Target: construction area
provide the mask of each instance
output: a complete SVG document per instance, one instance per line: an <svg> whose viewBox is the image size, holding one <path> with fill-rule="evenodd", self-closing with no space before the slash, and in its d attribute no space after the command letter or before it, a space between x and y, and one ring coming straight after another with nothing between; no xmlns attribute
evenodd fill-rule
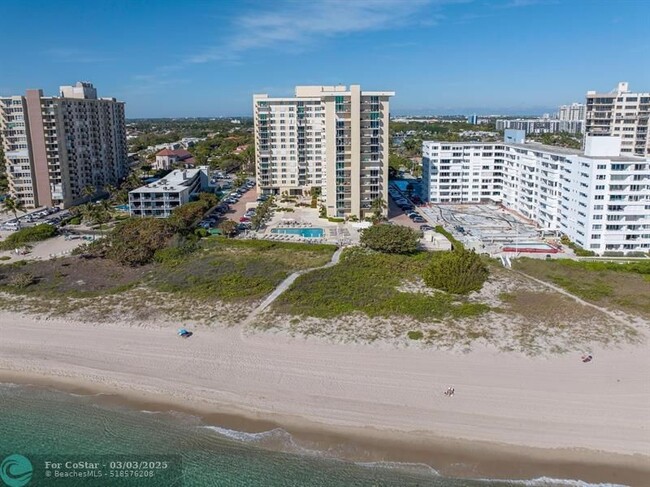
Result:
<svg viewBox="0 0 650 487"><path fill-rule="evenodd" d="M468 248L478 252L498 256L502 254L524 254L528 256L534 256L539 253L543 258L547 255L556 255L566 257L566 249L561 248L558 238L552 235L545 235L533 224L505 209L497 205L484 204L438 205L433 204L427 207L421 207L420 211L437 224L441 225Z"/></svg>

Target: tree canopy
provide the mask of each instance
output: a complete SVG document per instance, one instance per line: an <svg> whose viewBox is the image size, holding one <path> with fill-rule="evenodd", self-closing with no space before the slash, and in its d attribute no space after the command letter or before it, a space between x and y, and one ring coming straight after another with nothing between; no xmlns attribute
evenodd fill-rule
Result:
<svg viewBox="0 0 650 487"><path fill-rule="evenodd" d="M417 231L404 226L394 225L381 224L370 227L363 230L361 234L360 243L371 249L385 253L400 254L406 254L413 253L417 251L420 235Z"/></svg>

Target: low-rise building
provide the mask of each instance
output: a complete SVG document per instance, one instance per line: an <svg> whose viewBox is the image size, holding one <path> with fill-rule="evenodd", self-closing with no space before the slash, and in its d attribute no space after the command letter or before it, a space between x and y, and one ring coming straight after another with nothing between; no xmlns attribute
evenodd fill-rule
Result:
<svg viewBox="0 0 650 487"><path fill-rule="evenodd" d="M195 164L195 158L187 150L181 149L176 149L174 150L166 148L156 154L155 162L152 167L157 170L170 170L174 164L181 164L186 168L192 168Z"/></svg>
<svg viewBox="0 0 650 487"><path fill-rule="evenodd" d="M650 248L650 158L621 154L621 139L617 137L586 137L585 151L524 142L476 143L423 142L423 166L422 199L432 203L476 203L489 201L499 203L534 223L542 230L562 233L582 247L600 254L607 252L648 252Z"/></svg>
<svg viewBox="0 0 650 487"><path fill-rule="evenodd" d="M191 201L192 197L207 189L209 184L209 175L207 166L200 166L199 168L193 169L174 170L163 178L129 192L129 210L131 216L142 217L152 217L163 218L168 217L175 208Z"/></svg>

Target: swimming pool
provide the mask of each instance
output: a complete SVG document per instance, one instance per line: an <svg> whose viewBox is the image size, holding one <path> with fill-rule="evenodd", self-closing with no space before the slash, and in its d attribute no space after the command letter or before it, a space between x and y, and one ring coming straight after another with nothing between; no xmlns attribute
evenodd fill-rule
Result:
<svg viewBox="0 0 650 487"><path fill-rule="evenodd" d="M399 189L403 192L407 190L407 187L410 182L413 185L414 189L414 193L417 193L419 185L419 184L418 180L414 179L394 179L396 180L391 180L392 185L393 184Z"/></svg>
<svg viewBox="0 0 650 487"><path fill-rule="evenodd" d="M276 228L271 230L271 233L278 234L285 234L298 235L305 238L322 238L324 235L324 230L321 228Z"/></svg>
<svg viewBox="0 0 650 487"><path fill-rule="evenodd" d="M127 204L122 204L124 205L119 205L114 207L115 209L128 212L129 210L129 205Z"/></svg>

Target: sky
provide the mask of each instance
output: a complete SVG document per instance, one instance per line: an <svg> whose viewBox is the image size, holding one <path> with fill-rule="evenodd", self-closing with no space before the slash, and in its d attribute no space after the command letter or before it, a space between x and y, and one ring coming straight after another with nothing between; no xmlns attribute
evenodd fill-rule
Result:
<svg viewBox="0 0 650 487"><path fill-rule="evenodd" d="M47 95L57 95L58 87L81 80L94 82L100 96L112 96L126 102L127 118L241 116L252 114L252 93L267 93L271 96L291 96L295 85L361 85L363 89L396 91L391 107L392 114L538 114L555 111L558 105L583 101L586 90L609 91L620 81L629 81L631 90L650 92L650 0L175 0L96 0L83 2L64 0L0 0L2 22L0 69L0 96L23 94L27 88L42 88Z"/></svg>

